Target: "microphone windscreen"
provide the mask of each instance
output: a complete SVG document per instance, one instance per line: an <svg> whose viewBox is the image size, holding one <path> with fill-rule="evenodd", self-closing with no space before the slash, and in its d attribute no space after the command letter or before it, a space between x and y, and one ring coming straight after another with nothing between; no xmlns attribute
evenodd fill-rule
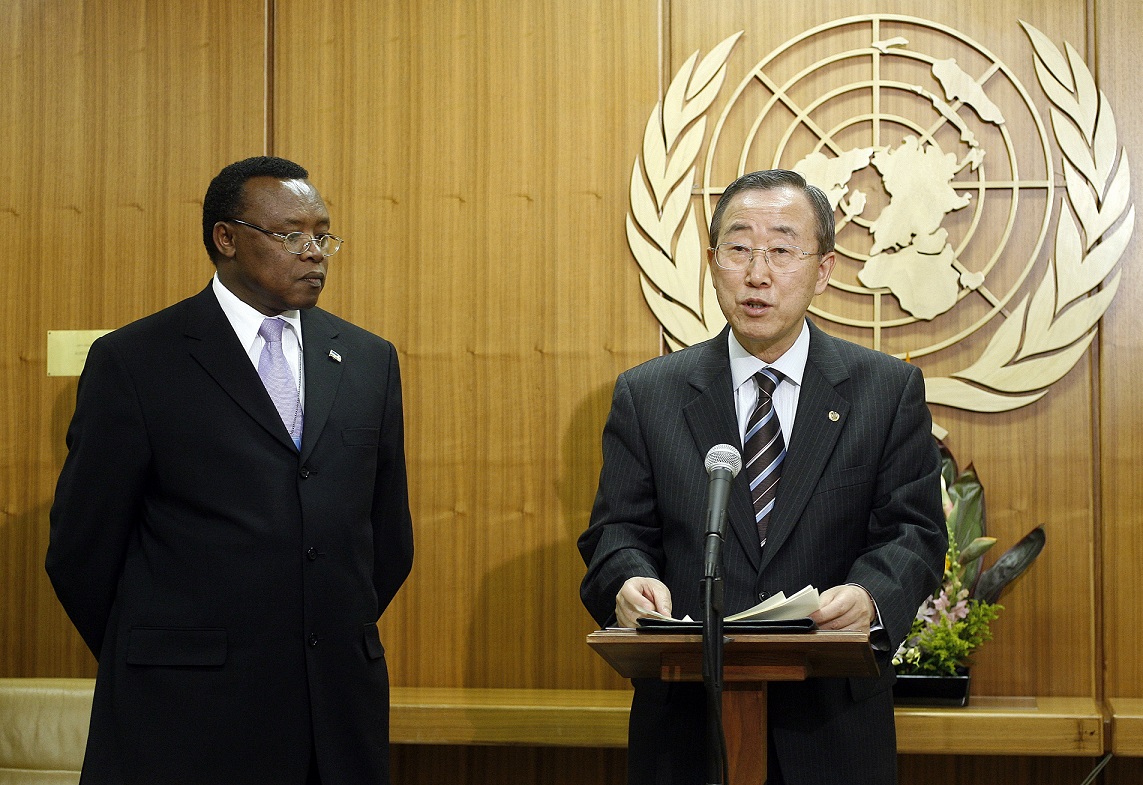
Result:
<svg viewBox="0 0 1143 785"><path fill-rule="evenodd" d="M708 452L705 459L705 468L708 474L718 468L729 470L735 478L742 468L742 459L740 453L734 446L726 444L719 444L712 447Z"/></svg>

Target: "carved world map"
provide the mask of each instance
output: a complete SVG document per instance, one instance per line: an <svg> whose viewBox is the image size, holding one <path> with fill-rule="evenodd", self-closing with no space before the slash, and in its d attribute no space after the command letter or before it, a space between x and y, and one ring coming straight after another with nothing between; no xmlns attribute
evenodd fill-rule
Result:
<svg viewBox="0 0 1143 785"><path fill-rule="evenodd" d="M820 152L810 153L793 167L824 191L848 223L863 214L868 200L864 192L848 187L853 174L872 165L880 176L890 201L867 225L874 241L869 256L857 278L868 288L889 288L904 309L918 319L930 320L955 306L961 288L975 289L984 279L980 274L961 270L942 224L947 213L967 207L971 200L970 194L958 194L953 186L954 179L964 168L977 169L985 155L969 128L961 123L961 140L969 149L963 157L942 150L935 141L920 142L916 136L907 136L895 147L849 149L832 158ZM1002 125L1004 117L971 76L958 67L954 59L935 62L931 71L941 84L948 100L958 100L973 109L984 121Z"/></svg>

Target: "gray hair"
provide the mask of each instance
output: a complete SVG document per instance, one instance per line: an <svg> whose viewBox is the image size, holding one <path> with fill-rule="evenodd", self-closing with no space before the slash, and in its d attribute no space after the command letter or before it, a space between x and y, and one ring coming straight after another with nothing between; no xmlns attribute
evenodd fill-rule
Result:
<svg viewBox="0 0 1143 785"><path fill-rule="evenodd" d="M734 196L741 192L751 190L769 190L786 187L800 191L806 195L811 205L817 225L818 254L825 254L834 250L835 238L834 211L827 196L820 188L808 183L802 175L794 171L778 169L753 172L740 176L723 191L712 216L710 231L710 240L712 247L718 244L722 218L727 206Z"/></svg>

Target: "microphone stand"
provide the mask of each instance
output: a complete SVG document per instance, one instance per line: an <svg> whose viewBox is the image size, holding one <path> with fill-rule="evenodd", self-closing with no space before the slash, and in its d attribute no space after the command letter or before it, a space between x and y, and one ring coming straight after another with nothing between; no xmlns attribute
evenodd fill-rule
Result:
<svg viewBox="0 0 1143 785"><path fill-rule="evenodd" d="M724 507L721 515L710 517L704 548L704 576L702 580L702 594L704 609L702 636L703 676L706 708L707 784L712 785L726 785L727 755L722 720L723 664L723 598L724 594L722 548L726 516Z"/></svg>

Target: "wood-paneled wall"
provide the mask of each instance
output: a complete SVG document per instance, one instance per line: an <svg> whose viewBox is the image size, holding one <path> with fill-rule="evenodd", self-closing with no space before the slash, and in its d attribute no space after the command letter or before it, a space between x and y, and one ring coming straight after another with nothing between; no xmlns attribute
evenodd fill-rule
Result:
<svg viewBox="0 0 1143 785"><path fill-rule="evenodd" d="M0 323L0 676L93 676L94 662L57 604L42 568L51 498L74 400L75 379L45 376L47 330L113 328L200 290L212 274L199 235L201 196L211 176L228 161L269 151L307 165L348 245L333 262L323 306L393 340L401 352L417 556L413 576L382 623L394 684L417 686L620 688L624 683L582 644L593 624L577 600L583 568L573 543L586 524L599 468L599 436L617 373L660 352L659 327L645 306L623 228L632 166L653 104L686 58L746 29L728 67L737 74L804 29L858 12L910 13L957 29L985 45L1032 89L1037 83L1021 19L1074 46L1096 73L1129 154L1143 149L1143 112L1135 99L1133 48L1143 17L1136 5L1094 0L1043 3L1036 0L815 0L800 5L762 0L525 0L266 3L254 0L10 0L0 5L0 28L10 32L0 76L8 107L0 150L0 224L12 271ZM1013 591L973 674L979 694L1143 697L1143 667L1135 650L1143 613L1134 599L1143 549L1142 420L1133 383L1143 372L1134 305L1143 295L1137 239L1124 255L1119 293L1089 354L1038 403L1008 414L984 416L938 406L934 412L961 463L973 462L986 484L990 532L1008 545L1037 523L1045 523L1049 547ZM622 782L623 751L401 748L394 753L398 782ZM903 761L902 782L1078 782L1091 762L990 758L968 762L914 755ZM950 356L918 361L928 375L946 375L980 352L982 339L972 339ZM1104 782L1130 783L1140 769L1118 761Z"/></svg>
<svg viewBox="0 0 1143 785"><path fill-rule="evenodd" d="M46 331L115 328L202 289L212 272L201 241L201 202L206 183L226 162L263 151L266 108L264 4L260 0L170 3L133 0L76 3L71 0L20 0L0 4L0 24L8 33L0 74L6 104L0 172L0 230L9 240L10 285L4 291L0 345L0 477L0 605L3 609L0 662L6 675L94 675L94 662L53 597L43 568L53 487L65 453L63 437L74 406L76 379L46 376Z"/></svg>
<svg viewBox="0 0 1143 785"><path fill-rule="evenodd" d="M401 349L417 552L415 572L382 626L389 646L410 653L432 650L443 629L456 645L449 657L393 656L393 672L400 682L425 686L619 686L620 680L583 652L582 638L591 621L575 597L582 567L573 542L586 523L598 470L598 441L614 375L657 351L658 337L623 252L623 224L613 208L624 203L630 160L622 140L645 112L616 84L601 90L618 75L655 93L657 79L655 8L655 3L491 4L391 4L367 11L331 4L314 16L311 9L283 3L277 19L278 42L302 38L310 28L326 31L309 51L279 47L275 113L278 153L307 162L351 244L334 263L327 306L388 337Z"/></svg>

